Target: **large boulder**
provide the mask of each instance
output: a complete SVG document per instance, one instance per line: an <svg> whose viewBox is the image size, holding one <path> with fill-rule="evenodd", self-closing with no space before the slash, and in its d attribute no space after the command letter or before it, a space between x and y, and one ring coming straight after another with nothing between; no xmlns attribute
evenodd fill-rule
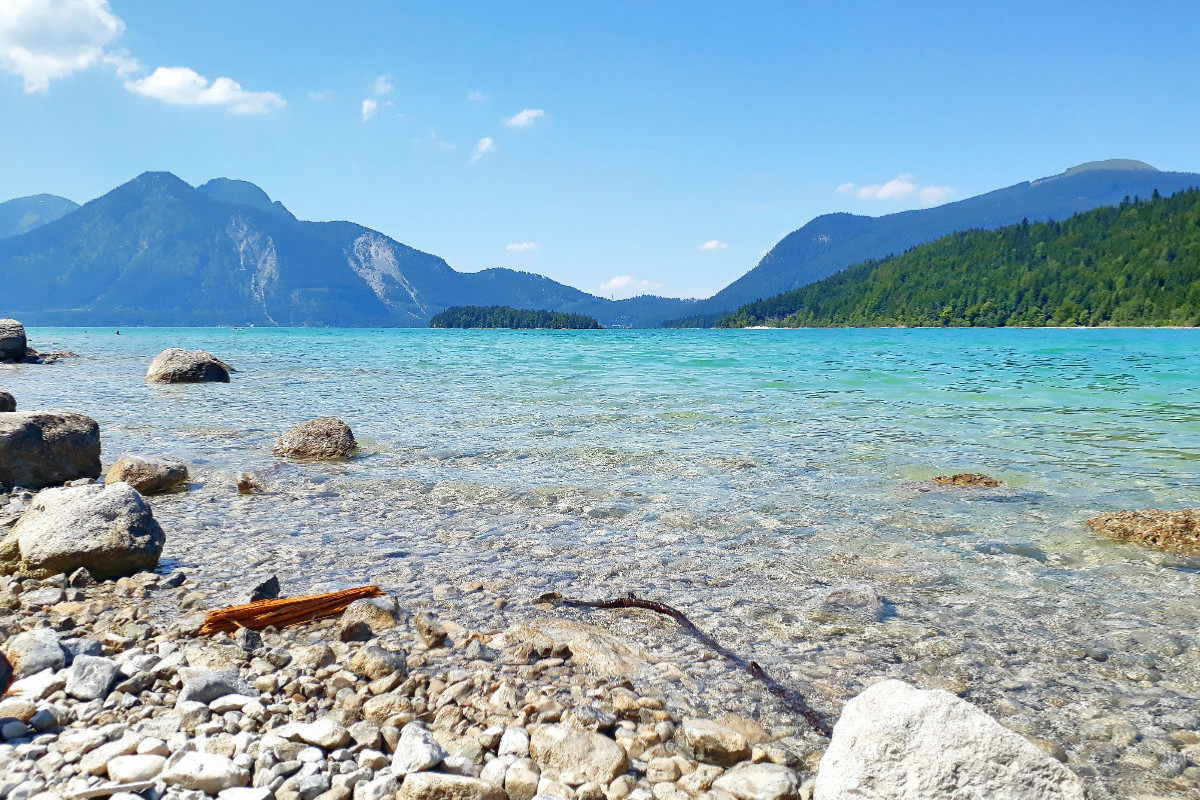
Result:
<svg viewBox="0 0 1200 800"><path fill-rule="evenodd" d="M100 452L101 448L99 427L96 421L82 414L52 412L16 412L0 415L0 484L38 489L82 478L96 478L101 474Z"/></svg>
<svg viewBox="0 0 1200 800"><path fill-rule="evenodd" d="M14 396L10 393L6 391L0 391L0 412L16 412L16 402Z"/></svg>
<svg viewBox="0 0 1200 800"><path fill-rule="evenodd" d="M121 457L110 469L106 476L106 483L126 482L143 495L155 494L170 491L186 484L189 478L188 466L183 462L173 459L160 457L127 455Z"/></svg>
<svg viewBox="0 0 1200 800"><path fill-rule="evenodd" d="M841 800L868 797L880 800L907 800L926 797L953 800L1085 800L1084 785L1068 768L1020 735L1009 730L967 702L941 690L924 691L898 680L886 680L871 687L847 703L836 725L829 748L823 756L814 788L814 800Z"/></svg>
<svg viewBox="0 0 1200 800"><path fill-rule="evenodd" d="M171 348L160 353L152 362L147 372L146 382L174 383L229 382L231 368L211 354L203 350L189 351L179 348Z"/></svg>
<svg viewBox="0 0 1200 800"><path fill-rule="evenodd" d="M104 580L156 568L165 540L165 535L142 496L127 483L46 489L39 493L8 535L0 543L0 575L20 571L40 578L59 573L69 574L84 567L95 579Z"/></svg>
<svg viewBox="0 0 1200 800"><path fill-rule="evenodd" d="M298 425L278 439L274 448L275 455L306 459L329 460L351 457L356 452L357 446L353 433L349 426L337 418L325 417L307 421Z"/></svg>
<svg viewBox="0 0 1200 800"><path fill-rule="evenodd" d="M0 322L0 361L19 361L25 358L27 354L27 341L24 326L15 319L2 318Z"/></svg>
<svg viewBox="0 0 1200 800"><path fill-rule="evenodd" d="M1110 537L1124 539L1157 548L1200 555L1200 508L1174 510L1131 510L1105 513L1087 520L1086 525L1097 533Z"/></svg>

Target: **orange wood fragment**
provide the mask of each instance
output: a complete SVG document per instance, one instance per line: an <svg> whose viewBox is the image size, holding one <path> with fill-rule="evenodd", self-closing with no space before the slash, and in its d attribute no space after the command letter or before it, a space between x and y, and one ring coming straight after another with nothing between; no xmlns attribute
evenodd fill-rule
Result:
<svg viewBox="0 0 1200 800"><path fill-rule="evenodd" d="M231 633L240 627L257 630L272 626L280 628L338 615L355 600L383 596L385 592L374 584L325 594L301 597L264 600L210 611L200 631L200 635L210 635L221 632Z"/></svg>

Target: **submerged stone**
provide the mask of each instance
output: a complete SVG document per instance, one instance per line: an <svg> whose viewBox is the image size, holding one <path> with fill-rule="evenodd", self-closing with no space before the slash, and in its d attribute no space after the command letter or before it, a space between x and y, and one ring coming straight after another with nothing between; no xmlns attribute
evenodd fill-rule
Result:
<svg viewBox="0 0 1200 800"><path fill-rule="evenodd" d="M1095 532L1113 538L1124 539L1160 549L1200 554L1200 509L1160 510L1145 510L1131 510L1106 513L1088 519L1085 524Z"/></svg>

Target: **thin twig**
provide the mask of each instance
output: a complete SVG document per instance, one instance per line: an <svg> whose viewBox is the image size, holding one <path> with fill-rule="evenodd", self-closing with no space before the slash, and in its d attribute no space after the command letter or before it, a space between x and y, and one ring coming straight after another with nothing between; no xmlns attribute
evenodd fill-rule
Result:
<svg viewBox="0 0 1200 800"><path fill-rule="evenodd" d="M819 733L831 737L832 730L828 722L810 706L802 694L785 686L771 676L755 661L746 659L727 648L697 626L682 612L666 604L637 598L631 593L624 597L611 600L591 601L565 598L555 592L538 597L538 602L544 602L570 607L606 609L643 609L670 617L700 642L757 679L773 694L798 713Z"/></svg>

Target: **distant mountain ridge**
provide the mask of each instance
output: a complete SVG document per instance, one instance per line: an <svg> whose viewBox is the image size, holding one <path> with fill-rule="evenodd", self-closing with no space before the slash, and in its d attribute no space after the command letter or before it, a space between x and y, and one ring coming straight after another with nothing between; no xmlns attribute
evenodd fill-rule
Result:
<svg viewBox="0 0 1200 800"><path fill-rule="evenodd" d="M220 178L195 188L168 172L148 172L47 225L0 241L0 315L16 317L29 324L371 326L425 326L433 315L454 305L506 305L588 314L607 324L650 325L667 313L685 313L695 301L660 298L605 300L534 274L504 269L467 273L454 271L443 259L408 247L376 231L348 222L304 222L253 184Z"/></svg>
<svg viewBox="0 0 1200 800"><path fill-rule="evenodd" d="M28 197L17 198L0 203L0 239L21 234L54 221L79 208L78 204L66 198L47 194L41 194Z"/></svg>
<svg viewBox="0 0 1200 800"><path fill-rule="evenodd" d="M697 302L691 320L673 324L714 325L721 314L742 305L811 284L861 261L886 257L953 232L978 228L993 229L1027 220L1032 222L1065 219L1079 212L1120 203L1127 196L1149 197L1156 189L1165 196L1200 185L1200 174L1160 171L1143 162L1125 159L1084 163L1058 175L1019 184L940 206L873 217L842 213L821 215L779 241L762 259L757 266L710 298Z"/></svg>

